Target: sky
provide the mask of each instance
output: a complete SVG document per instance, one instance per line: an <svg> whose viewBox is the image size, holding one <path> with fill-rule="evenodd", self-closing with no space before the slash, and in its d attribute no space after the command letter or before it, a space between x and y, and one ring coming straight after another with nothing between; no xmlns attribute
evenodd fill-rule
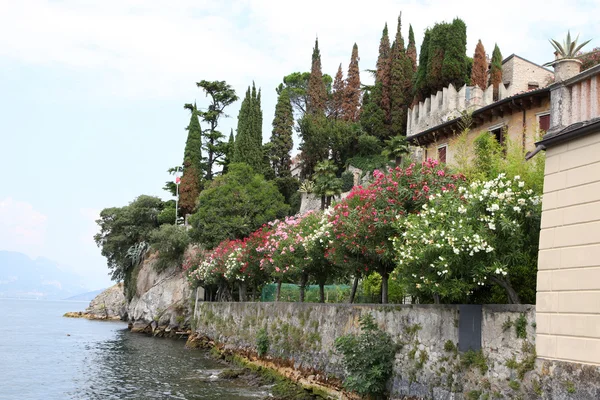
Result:
<svg viewBox="0 0 600 400"><path fill-rule="evenodd" d="M269 139L276 100L275 88L290 72L310 70L313 42L318 36L324 73L334 76L340 63L346 73L353 44L358 43L362 82L369 82L367 69L374 69L382 28L387 21L392 36L396 30L398 13L402 12L402 34L408 38L408 25L412 23L418 48L426 28L460 16L467 25L467 52L471 56L479 38L490 55L496 42L505 57L513 53L540 64L552 60L553 50L547 39L564 39L568 30L584 39L593 38L587 49L600 46L600 0L504 1L493 7L482 1L436 0L423 1L279 0L97 0L0 0L0 249L56 260L62 267L84 276L90 290L110 286L107 266L92 238L97 231L96 220L102 208L126 205L141 193L170 199L162 189L169 177L166 170L181 163L189 114L182 105L195 101L201 109L208 101L194 83L204 80L226 80L241 97L253 81L262 89L263 133L265 142ZM230 117L222 122L221 131L228 133L236 124L240 101L225 110Z"/></svg>

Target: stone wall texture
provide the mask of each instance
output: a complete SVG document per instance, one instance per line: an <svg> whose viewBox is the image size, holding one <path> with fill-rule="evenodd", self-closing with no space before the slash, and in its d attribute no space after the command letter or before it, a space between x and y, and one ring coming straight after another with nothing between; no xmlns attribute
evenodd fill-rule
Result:
<svg viewBox="0 0 600 400"><path fill-rule="evenodd" d="M201 303L196 308L194 321L196 331L222 344L228 349L246 354L256 352L257 331L266 328L270 343L268 357L293 363L295 368L311 371L324 381L333 377L343 378L345 373L333 344L337 337L350 333L359 333L359 316L370 313L380 327L389 333L402 348L396 356L394 379L390 383L392 398L401 398L406 395L430 399L462 399L493 398L501 395L507 398L536 398L561 399L557 393L564 388L553 389L557 383L551 380L552 374L565 371L549 365L545 375L541 376L542 365L535 368L535 322L534 306L522 305L482 306L482 350L483 362L469 365L464 354L457 351L458 339L459 305L364 305L292 303ZM577 389L579 380L573 379L572 383Z"/></svg>
<svg viewBox="0 0 600 400"><path fill-rule="evenodd" d="M537 353L543 359L570 361L600 365L600 131L550 148L546 152L545 176L538 266L537 297L537 318L538 330Z"/></svg>

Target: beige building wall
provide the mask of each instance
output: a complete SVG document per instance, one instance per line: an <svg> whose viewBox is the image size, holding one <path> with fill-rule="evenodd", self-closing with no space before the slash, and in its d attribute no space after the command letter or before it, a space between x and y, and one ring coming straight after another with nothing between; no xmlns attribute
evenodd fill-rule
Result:
<svg viewBox="0 0 600 400"><path fill-rule="evenodd" d="M538 266L536 318L537 328L536 344L538 358L600 365L600 131L565 143L550 147L546 153L544 191Z"/></svg>
<svg viewBox="0 0 600 400"><path fill-rule="evenodd" d="M539 116L544 115L549 113L549 99L544 99L540 106L529 109L525 111L525 129L523 129L523 111L515 112L502 118L496 117L490 121L476 127L469 132L467 139L467 147L472 150L474 140L483 132L502 126L506 127L506 137L513 143L521 145L525 138L525 152L535 148L535 142L540 139L539 122ZM425 151L422 152L424 160L428 158L434 159L438 159L438 147L443 146L447 146L446 162L450 165L454 165L456 161L456 156L459 144L456 136L450 137L441 137L425 147Z"/></svg>

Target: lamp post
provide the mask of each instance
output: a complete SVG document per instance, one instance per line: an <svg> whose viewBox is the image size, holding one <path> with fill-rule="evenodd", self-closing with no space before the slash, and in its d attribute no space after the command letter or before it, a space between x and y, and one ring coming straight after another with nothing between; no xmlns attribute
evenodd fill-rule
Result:
<svg viewBox="0 0 600 400"><path fill-rule="evenodd" d="M178 190L181 180L181 176L182 170L181 172L181 167L176 167L175 173L176 195L176 205L175 210L176 208L175 219L175 225L177 225L178 217L178 208L179 190Z"/></svg>

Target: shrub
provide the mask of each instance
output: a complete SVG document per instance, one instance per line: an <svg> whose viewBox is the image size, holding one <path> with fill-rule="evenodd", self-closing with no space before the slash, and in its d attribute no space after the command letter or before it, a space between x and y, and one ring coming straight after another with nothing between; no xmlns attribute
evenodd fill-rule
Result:
<svg viewBox="0 0 600 400"><path fill-rule="evenodd" d="M263 357L268 352L270 344L269 338L267 332L265 328L261 328L257 333L257 352L259 357Z"/></svg>
<svg viewBox="0 0 600 400"><path fill-rule="evenodd" d="M361 334L357 335L347 335L336 338L335 347L343 356L343 364L348 374L344 382L347 389L354 391L362 396L385 396L387 383L393 372L394 361L397 348L389 334L379 329L369 313L360 318Z"/></svg>
<svg viewBox="0 0 600 400"><path fill-rule="evenodd" d="M181 264L185 250L189 244L190 240L185 227L165 224L158 229L152 232L150 236L150 241L152 248L158 251L158 262L156 263L156 267L159 271L163 270L172 265Z"/></svg>
<svg viewBox="0 0 600 400"><path fill-rule="evenodd" d="M171 225L175 224L176 212L176 210L174 204L172 205L174 206L165 208L158 214L157 218L158 224L162 225L165 224L171 224Z"/></svg>
<svg viewBox="0 0 600 400"><path fill-rule="evenodd" d="M342 192L347 192L351 190L353 188L354 184L354 175L353 173L349 171L344 171L341 176L342 182Z"/></svg>
<svg viewBox="0 0 600 400"><path fill-rule="evenodd" d="M373 155L379 155L382 150L381 142L377 137L369 135L363 134L358 137L358 152L359 156L365 156L367 157Z"/></svg>

